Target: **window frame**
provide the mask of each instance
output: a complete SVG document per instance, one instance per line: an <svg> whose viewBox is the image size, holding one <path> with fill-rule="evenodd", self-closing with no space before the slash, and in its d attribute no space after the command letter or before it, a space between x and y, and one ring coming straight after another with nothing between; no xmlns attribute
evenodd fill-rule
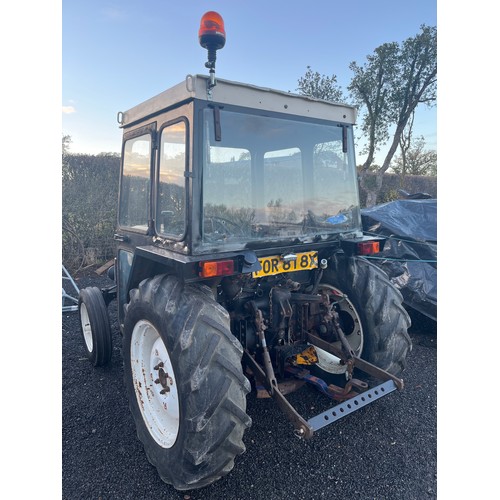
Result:
<svg viewBox="0 0 500 500"><path fill-rule="evenodd" d="M196 136L193 150L194 162L197 166L196 176L198 177L199 203L193 205L193 210L198 220L198 233L194 233L192 248L194 254L210 253L217 246L205 240L203 232L204 200L205 134L205 121L204 112L210 108L218 108L222 111L238 113L245 115L253 115L263 118L275 118L300 123L331 127L345 127L347 131L347 140L350 150L351 158L355 165L356 159L354 145L354 125L337 120L285 114L278 111L272 111L260 109L243 107L238 105L213 102L196 102L195 114L198 118L196 125ZM271 240L274 245L276 238L242 242L240 246L236 241L233 245L227 247L227 251L250 248L266 248ZM355 176L351 195L357 200L354 206L358 209L353 228L348 230L346 234L350 234L358 231L361 224L359 212L360 205L359 200L359 187ZM261 172L252 164L252 189L252 195L262 193L255 187ZM284 245L301 245L303 242L298 242L296 236L290 237L280 236L279 241ZM222 112L218 119L214 114L215 128L218 120L220 120L222 141L224 145L224 126ZM324 241L338 238L341 231L324 234ZM297 147L301 153L303 162L305 152L298 143L292 147ZM255 151L250 151L257 165L261 161L258 156L254 156ZM262 148L262 160L266 151ZM305 185L305 189L311 190L311 186ZM315 169L311 163L311 174ZM258 205L261 202L257 199L254 203ZM311 162L313 151L311 148ZM312 176L310 182L314 182Z"/></svg>
<svg viewBox="0 0 500 500"><path fill-rule="evenodd" d="M155 195L153 220L154 218L154 228L155 234L162 238L174 241L182 241L186 239L186 234L188 229L189 193L189 171L190 149L190 124L189 119L185 116L178 116L162 124L158 131L158 144L156 158L156 164L157 166L154 178L155 178L154 189ZM159 197L158 195L160 179L162 144L162 134L165 129L182 121L185 126L185 144L184 181L184 230L181 236L165 232L159 232L157 225L160 215L158 212Z"/></svg>
<svg viewBox="0 0 500 500"><path fill-rule="evenodd" d="M125 231L145 235L151 234L152 218L152 205L153 183L152 183L154 168L155 156L154 152L155 146L155 142L156 122L154 122L124 134L122 143L119 187L118 200L117 223L118 228ZM147 227L145 230L126 225L121 224L123 186L125 159L125 147L127 142L144 135L150 135L150 158L149 181L150 182L149 195L147 198L147 219L146 223Z"/></svg>

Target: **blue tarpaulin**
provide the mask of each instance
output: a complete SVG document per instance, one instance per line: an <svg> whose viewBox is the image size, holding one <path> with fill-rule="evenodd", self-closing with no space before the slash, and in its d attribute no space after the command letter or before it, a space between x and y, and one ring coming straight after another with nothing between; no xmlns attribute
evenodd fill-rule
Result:
<svg viewBox="0 0 500 500"><path fill-rule="evenodd" d="M435 321L437 320L437 199L424 199L420 200L397 200L361 210L363 229L366 233L388 238L383 251L372 261L385 271L394 285L399 288L403 296L405 305L416 310Z"/></svg>

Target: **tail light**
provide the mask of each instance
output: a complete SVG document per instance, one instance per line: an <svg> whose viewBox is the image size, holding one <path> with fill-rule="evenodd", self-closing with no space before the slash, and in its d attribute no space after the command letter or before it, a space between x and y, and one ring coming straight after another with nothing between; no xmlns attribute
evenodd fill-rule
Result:
<svg viewBox="0 0 500 500"><path fill-rule="evenodd" d="M384 248L386 240L385 238L364 236L361 240L357 239L341 240L341 246L344 251L347 255L363 255L363 256L375 254L382 252Z"/></svg>
<svg viewBox="0 0 500 500"><path fill-rule="evenodd" d="M377 253L381 252L380 251L380 245L379 241L367 241L365 242L361 242L357 244L357 254L360 255L369 255Z"/></svg>
<svg viewBox="0 0 500 500"><path fill-rule="evenodd" d="M234 260L224 260L222 261L206 261L200 263L200 267L199 276L205 278L212 277L225 276L234 274Z"/></svg>

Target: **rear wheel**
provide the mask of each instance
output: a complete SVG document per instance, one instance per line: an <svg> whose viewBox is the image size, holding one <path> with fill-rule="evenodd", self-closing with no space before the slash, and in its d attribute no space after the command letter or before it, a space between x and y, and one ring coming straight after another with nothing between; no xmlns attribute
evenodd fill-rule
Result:
<svg viewBox="0 0 500 500"><path fill-rule="evenodd" d="M394 375L399 375L406 367L406 358L412 347L410 338L407 331L410 326L410 318L403 306L403 299L401 294L394 286L383 271L363 258L355 257L338 257L331 268L325 271L320 290L328 294L339 316L339 322L350 345L356 355ZM339 359L317 348L319 361L317 366L330 373L345 373L345 366L341 365Z"/></svg>
<svg viewBox="0 0 500 500"><path fill-rule="evenodd" d="M94 366L101 366L105 365L111 360L112 354L112 337L108 313L105 301L99 288L95 287L87 287L80 290L78 305L79 314L83 343L87 356Z"/></svg>
<svg viewBox="0 0 500 500"><path fill-rule="evenodd" d="M144 281L130 293L130 302L125 306L124 347L123 351L125 384L130 407L136 426L138 436L149 460L157 469L161 478L179 490L202 488L225 475L233 468L235 457L246 450L242 440L245 429L250 426L251 420L246 413L246 395L250 389L249 381L243 374L241 363L242 347L229 330L229 314L212 299L210 288L194 285L184 285L173 276L162 275Z"/></svg>

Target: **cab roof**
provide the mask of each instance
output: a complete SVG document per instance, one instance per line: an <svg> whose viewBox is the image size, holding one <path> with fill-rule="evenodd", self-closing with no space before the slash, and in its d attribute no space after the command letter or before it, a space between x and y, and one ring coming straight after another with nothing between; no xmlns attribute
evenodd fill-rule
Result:
<svg viewBox="0 0 500 500"><path fill-rule="evenodd" d="M248 108L327 120L351 124L356 123L357 111L356 107L308 97L300 95L222 79L218 79L215 87L208 91L208 85L209 77L204 75L188 75L184 81L165 91L124 112L119 113L120 128L126 128L150 117L169 108L195 99L225 104L230 104Z"/></svg>

